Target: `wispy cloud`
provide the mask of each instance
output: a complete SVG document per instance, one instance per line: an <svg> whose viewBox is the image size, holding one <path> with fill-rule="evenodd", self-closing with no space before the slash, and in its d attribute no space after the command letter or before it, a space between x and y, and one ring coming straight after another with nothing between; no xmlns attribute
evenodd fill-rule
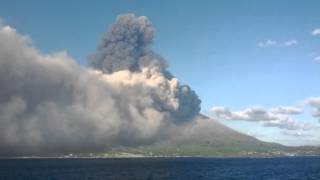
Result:
<svg viewBox="0 0 320 180"><path fill-rule="evenodd" d="M319 62L320 62L320 56L318 56L314 58L314 61Z"/></svg>
<svg viewBox="0 0 320 180"><path fill-rule="evenodd" d="M299 114L304 113L302 109L298 107L282 106L272 108L268 110L261 107L253 107L247 108L242 111L232 111L226 107L213 107L211 110L213 117L222 120L243 121L260 122L266 127L276 127L281 129L294 130L309 130L314 128L315 126L312 124L295 120L290 117L290 116Z"/></svg>
<svg viewBox="0 0 320 180"><path fill-rule="evenodd" d="M313 135L298 131L299 132L285 131L284 131L279 132L283 135L288 136L300 138L301 137L312 137Z"/></svg>
<svg viewBox="0 0 320 180"><path fill-rule="evenodd" d="M320 27L315 29L314 29L311 34L314 36L320 36Z"/></svg>
<svg viewBox="0 0 320 180"><path fill-rule="evenodd" d="M294 46L298 44L298 41L296 39L292 39L287 41L281 42L279 42L275 40L269 40L263 41L258 43L258 47L265 48L270 47L281 48L290 47Z"/></svg>
<svg viewBox="0 0 320 180"><path fill-rule="evenodd" d="M285 106L279 106L275 108L270 109L272 110L270 111L275 114L281 114L292 115L301 114L303 111L303 109L297 107Z"/></svg>
<svg viewBox="0 0 320 180"><path fill-rule="evenodd" d="M283 117L279 117L279 119L273 121L265 122L263 125L263 126L268 127L276 127L281 129L292 130L304 130L304 131L313 129L317 127L310 123L307 123L295 120L287 116Z"/></svg>
<svg viewBox="0 0 320 180"><path fill-rule="evenodd" d="M260 107L254 107L248 108L242 111L232 112L229 108L225 107L213 107L211 110L211 111L214 115L220 119L229 120L234 120L253 121L268 121L275 120L278 118L264 109Z"/></svg>
<svg viewBox="0 0 320 180"><path fill-rule="evenodd" d="M307 102L305 103L313 107L313 114L312 112L313 117L318 118L319 118L319 122L320 120L320 97L310 97L312 98L308 98L305 102Z"/></svg>

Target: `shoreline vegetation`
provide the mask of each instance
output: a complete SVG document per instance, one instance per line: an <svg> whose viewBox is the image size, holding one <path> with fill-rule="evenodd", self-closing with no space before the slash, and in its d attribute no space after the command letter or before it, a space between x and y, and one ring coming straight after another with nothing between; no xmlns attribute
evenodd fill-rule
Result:
<svg viewBox="0 0 320 180"><path fill-rule="evenodd" d="M270 158L290 158L309 157L320 157L320 155L285 155L281 156L223 156L174 156L110 156L102 157L78 156L71 157L61 156L28 156L22 157L24 156L18 157L0 157L0 160L11 159L141 159L149 158L152 159L157 159L176 158L198 158L227 159L231 159L236 158L234 159L247 158L259 159Z"/></svg>
<svg viewBox="0 0 320 180"><path fill-rule="evenodd" d="M86 154L74 154L62 155L40 156L23 156L1 157L0 155L0 159L83 159L110 159L114 158L118 159L125 158L270 158L293 157L320 157L320 153L318 152L306 152L298 154L298 153L273 152L260 154L251 152L249 152L241 154L231 155L233 154L219 155L203 155L199 154L189 155L172 155L174 154L168 155L154 155L149 153L147 154L141 154L125 152L115 152L111 153L106 153L92 154L94 153Z"/></svg>

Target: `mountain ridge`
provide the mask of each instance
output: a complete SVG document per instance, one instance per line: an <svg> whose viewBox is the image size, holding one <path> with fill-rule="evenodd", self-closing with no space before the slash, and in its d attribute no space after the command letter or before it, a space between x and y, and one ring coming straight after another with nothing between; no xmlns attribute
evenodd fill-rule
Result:
<svg viewBox="0 0 320 180"><path fill-rule="evenodd" d="M147 157L269 157L292 156L307 156L320 155L320 146L299 146L295 147L291 146L286 146L278 143L262 141L252 136L244 134L222 124L216 120L200 114L198 118L205 122L200 125L194 127L203 128L203 129L194 131L194 133L186 137L181 137L174 139L160 141L152 144L142 145L135 147L131 147L123 146L112 148L103 152L95 153L76 153L71 152L68 154L55 154L43 156L21 156L9 157L12 158L124 158Z"/></svg>
<svg viewBox="0 0 320 180"><path fill-rule="evenodd" d="M170 156L168 157L191 156L218 157L263 157L286 156L299 156L320 155L320 147L314 146L300 146L296 147L283 145L278 143L268 142L262 141L256 138L239 132L222 124L219 122L204 115L199 115L199 117L207 121L211 121L210 125L216 128L207 127L207 130L199 131L204 134L198 134L201 138L197 137L197 135L189 137L185 139L178 139L170 141L164 141L149 145L128 148L126 147L116 148L110 151L100 155L108 157L114 157L130 155L139 155L145 157Z"/></svg>

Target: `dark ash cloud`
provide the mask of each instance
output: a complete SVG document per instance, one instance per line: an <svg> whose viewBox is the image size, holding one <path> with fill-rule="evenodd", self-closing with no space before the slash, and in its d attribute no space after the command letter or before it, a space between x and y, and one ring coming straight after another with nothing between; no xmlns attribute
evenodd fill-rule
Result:
<svg viewBox="0 0 320 180"><path fill-rule="evenodd" d="M165 68L165 63L163 59L159 56L154 53L148 46L152 43L154 34L154 29L150 21L144 16L137 17L131 13L126 15L121 15L117 17L116 21L104 35L102 38L100 43L97 48L97 52L91 55L89 62L92 66L96 68L101 70L106 73L111 73L122 70L138 71L144 66L153 66L157 65L160 68Z"/></svg>
<svg viewBox="0 0 320 180"><path fill-rule="evenodd" d="M147 17L143 16L137 17L133 14L127 14L125 15L121 15L117 17L116 21L103 36L97 48L97 51L89 57L89 64L94 68L102 71L105 73L112 73L124 70L128 70L131 72L140 72L146 69L152 69L158 73L162 74L168 81L174 78L166 69L168 64L161 56L157 54L149 47L153 41L154 33L154 29ZM183 120L191 119L194 116L200 112L200 104L201 102L196 93L188 85L178 85L175 94L179 101L179 107L171 113L177 118Z"/></svg>
<svg viewBox="0 0 320 180"><path fill-rule="evenodd" d="M65 53L43 54L33 47L29 37L20 35L12 27L0 25L0 156L61 154L81 152L96 152L119 146L135 146L172 138L186 126L194 121L200 110L200 101L194 91L185 85L180 85L178 80L166 70L167 66L164 60L148 47L152 41L154 29L146 17L138 17L131 14L119 16L105 35L97 49L90 59L91 68L82 67Z"/></svg>

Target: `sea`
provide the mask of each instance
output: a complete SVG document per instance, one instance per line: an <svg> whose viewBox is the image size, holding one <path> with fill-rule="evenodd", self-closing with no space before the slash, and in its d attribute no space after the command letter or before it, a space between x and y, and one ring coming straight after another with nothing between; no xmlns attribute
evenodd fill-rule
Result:
<svg viewBox="0 0 320 180"><path fill-rule="evenodd" d="M320 180L320 157L281 157L279 158L113 158L97 158L93 159L83 158L67 158L9 159L0 159L0 180L110 180L168 180L221 180L219 179L233 180Z"/></svg>

